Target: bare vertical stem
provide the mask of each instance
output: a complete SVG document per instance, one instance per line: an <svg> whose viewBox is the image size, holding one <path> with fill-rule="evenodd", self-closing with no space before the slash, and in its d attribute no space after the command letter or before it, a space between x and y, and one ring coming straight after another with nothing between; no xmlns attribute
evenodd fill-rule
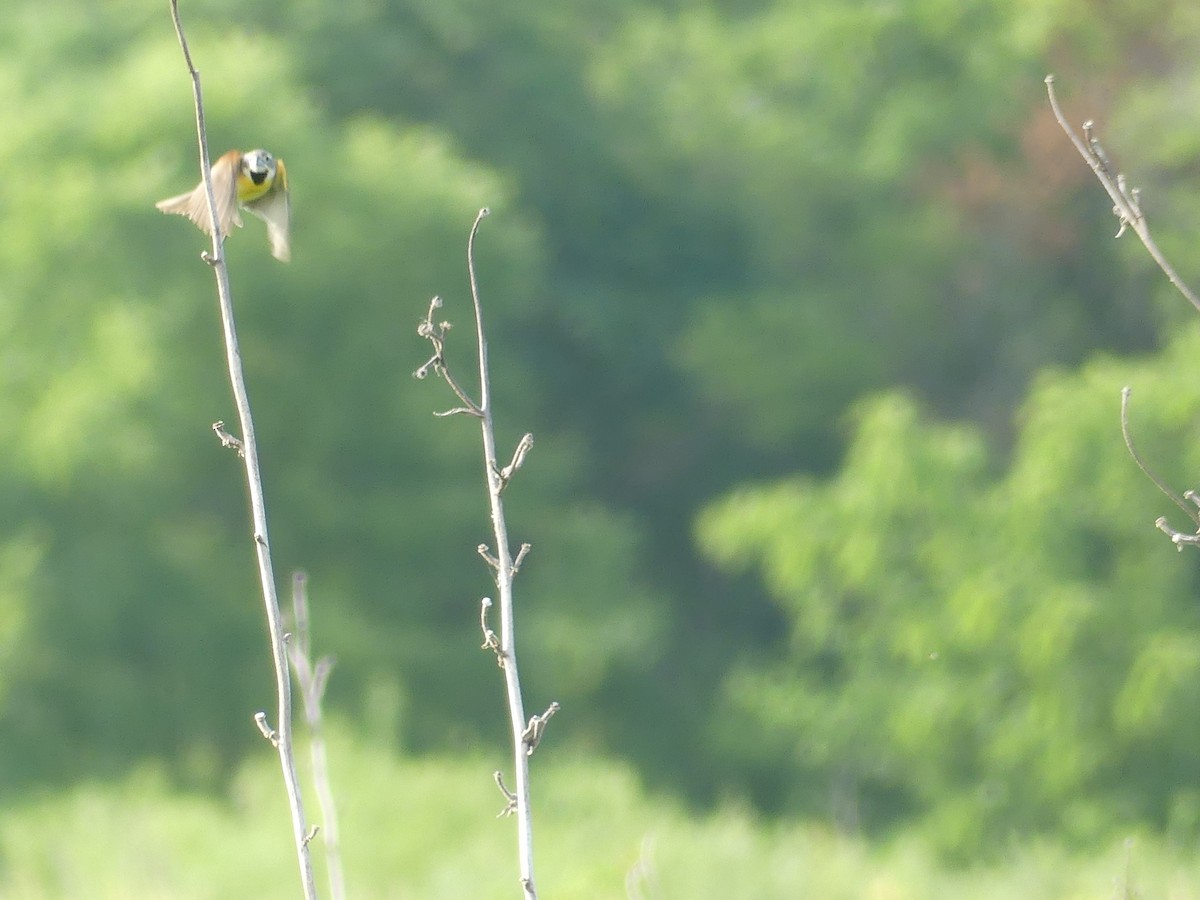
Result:
<svg viewBox="0 0 1200 900"><path fill-rule="evenodd" d="M513 593L514 564L506 524L501 493L505 485L496 452L487 347L474 258L474 242L481 222L489 213L488 208L482 208L473 224L468 241L468 269L476 322L480 384L479 408L484 454L484 464L495 543L495 573L499 598L500 634L499 656L504 674L512 735L515 776L515 812L517 823L520 878L526 900L537 900L533 876L532 817L530 806L529 757L530 748L525 739L527 726L518 671L514 628Z"/></svg>
<svg viewBox="0 0 1200 900"><path fill-rule="evenodd" d="M309 838L293 752L291 698L285 636L277 597L269 546L264 498L252 418L235 327L229 279L223 251L223 234L218 226L212 230L212 256L204 256L215 272L231 387L240 420L242 449L250 498L254 542L269 633L276 680L278 708L278 729L274 730L265 724L265 713L256 714L255 720L278 752L290 808L300 874L306 898L316 900L316 892L308 846ZM192 60L178 11L178 0L170 0L172 18L193 86L201 169L213 224L219 222L212 182L210 157L208 148L200 76Z"/></svg>
<svg viewBox="0 0 1200 900"><path fill-rule="evenodd" d="M425 378L432 371L445 380L462 405L434 415L443 416L466 414L480 419L483 440L485 476L496 548L494 556L485 543L476 548L494 574L498 591L500 611L500 637L488 626L488 616L494 602L488 597L481 599L480 626L484 641L481 649L493 651L504 675L513 746L516 791L506 788L501 771L494 772L494 779L506 802L500 815L517 815L520 882L525 900L537 900L533 874L532 819L530 806L529 759L544 735L547 722L560 708L555 701L542 713L526 720L518 672L514 625L513 582L531 545L523 543L514 557L508 535L501 494L524 461L533 444L533 435L525 434L518 443L509 463L501 468L497 455L493 421L488 355L474 255L475 240L481 221L490 213L486 207L480 211L471 228L467 251L471 290L475 316L480 380L480 399L474 401L450 371L445 360L445 341L451 323L434 321L434 315L443 303L439 297L432 298L426 318L418 325L418 334L432 342L433 356L413 373L418 378Z"/></svg>

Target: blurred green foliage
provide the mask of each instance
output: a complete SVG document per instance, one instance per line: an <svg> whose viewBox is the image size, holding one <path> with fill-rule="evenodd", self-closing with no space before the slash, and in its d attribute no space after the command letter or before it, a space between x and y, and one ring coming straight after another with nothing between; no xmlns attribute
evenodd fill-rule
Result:
<svg viewBox="0 0 1200 900"><path fill-rule="evenodd" d="M502 741L505 729L493 659L478 650L478 600L491 586L474 546L489 539L475 423L431 416L455 403L443 386L409 377L429 353L414 331L432 295L444 295L459 378L475 383L463 245L477 209L493 209L477 242L502 444L534 431L537 447L507 496L514 539L534 544L519 581L519 632L530 707L561 701L555 740L622 756L651 784L699 803L729 796L867 831L918 824L938 846L971 854L1000 836L1045 832L1098 841L1132 821L1188 838L1200 831L1200 805L1190 774L1197 692L1195 565L1149 526L1165 505L1127 460L1117 427L1117 390L1129 381L1152 454L1182 487L1194 476L1194 336L1179 325L1187 313L1133 246L1111 244L1106 201L1047 113L1040 78L1055 69L1071 115L1098 117L1111 153L1145 169L1146 205L1186 277L1199 274L1183 252L1200 228L1192 203L1199 18L1182 2L1143 0L1117 9L1063 2L603 2L533 3L185 0L182 11L204 84L212 148L266 146L287 160L294 194L294 263L276 264L254 220L227 245L263 464L277 571L309 570L316 644L339 658L329 704L379 741L417 752ZM273 697L239 467L208 431L212 420L234 421L203 237L152 204L197 180L190 87L164 4L10 1L0 29L0 675L0 788L114 774L153 757L181 782L211 787L258 737L249 718Z"/></svg>
<svg viewBox="0 0 1200 900"><path fill-rule="evenodd" d="M1175 553L1150 523L1170 506L1130 462L1117 430L1120 389L1137 384L1134 422L1156 458L1167 457L1187 472L1197 467L1195 414L1200 395L1177 376L1200 349L1200 332L1193 328L1150 362L1095 361L1076 373L1045 373L1022 411L1023 432L1003 472L992 463L977 428L924 422L911 399L900 394L881 395L857 408L855 436L836 479L821 484L805 478L738 492L708 509L700 524L701 541L724 565L759 570L789 621L788 640L775 660L753 659L732 671L723 691L724 714L713 717L715 736L733 748L748 732L765 736L773 763L788 756L798 771L837 773L832 783L850 820L917 819L952 850L980 846L1003 834L1036 826L1081 841L1095 840L1121 822L1147 822L1188 833L1196 826L1191 747L1200 735L1192 724L1200 707L1200 609L1187 600L1200 587L1195 559ZM809 790L814 778L794 782Z"/></svg>
<svg viewBox="0 0 1200 900"><path fill-rule="evenodd" d="M865 895L911 900L940 900L968 896L989 900L1065 900L1112 896L1115 888L1136 895L1196 900L1199 869L1194 856L1146 835L1105 844L1084 855L1044 846L1006 851L1003 862L950 870L917 841L897 841L881 847L818 825L766 824L738 804L725 804L702 816L664 798L647 798L634 773L623 765L561 753L537 765L539 891L572 900L633 896L680 900L725 896L800 897L857 900ZM295 864L276 765L265 755L242 767L218 796L173 792L157 767L145 766L112 784L83 783L52 797L33 798L0 810L0 864L6 900L147 900L168 897L184 900L220 900L248 892L267 900L295 897ZM486 774L492 763L480 756L451 754L435 759L400 759L335 727L330 752L341 809L342 855L349 895L364 898L506 898L513 893L511 823L494 818L500 796ZM318 887L325 891L324 850L319 837L313 844Z"/></svg>

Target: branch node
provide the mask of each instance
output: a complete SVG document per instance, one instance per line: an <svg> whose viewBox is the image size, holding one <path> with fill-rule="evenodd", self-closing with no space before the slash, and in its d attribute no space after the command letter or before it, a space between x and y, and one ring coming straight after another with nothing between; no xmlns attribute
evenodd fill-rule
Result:
<svg viewBox="0 0 1200 900"><path fill-rule="evenodd" d="M489 611L493 604L492 598L484 597L481 602L480 617L480 623L484 641L480 648L486 650L490 649L495 653L498 665L503 668L504 662L504 654L498 637L488 624L487 619Z"/></svg>
<svg viewBox="0 0 1200 900"><path fill-rule="evenodd" d="M218 420L211 425L212 429L219 439L223 448L234 449L239 457L244 458L245 454L244 445L242 441L225 430L225 424L223 420Z"/></svg>
<svg viewBox="0 0 1200 900"><path fill-rule="evenodd" d="M548 721L560 708L560 704L556 701L551 703L542 715L535 715L530 718L527 726L521 736L522 742L526 750L526 756L531 756L544 736Z"/></svg>
<svg viewBox="0 0 1200 900"><path fill-rule="evenodd" d="M498 559L490 554L487 544L482 543L477 546L477 552L493 570L495 572L499 572L500 566Z"/></svg>
<svg viewBox="0 0 1200 900"><path fill-rule="evenodd" d="M510 571L514 576L518 573L525 558L531 549L531 543L525 542L520 547L517 555L513 561Z"/></svg>
<svg viewBox="0 0 1200 900"><path fill-rule="evenodd" d="M510 463L497 473L500 480L500 490L504 489L513 475L523 464L526 456L533 445L533 437L532 433L526 433L517 444Z"/></svg>
<svg viewBox="0 0 1200 900"><path fill-rule="evenodd" d="M429 340L433 347L433 356L412 374L418 379L425 379L431 370L443 378L464 405L444 412L434 412L435 416L443 417L463 413L482 418L482 407L469 397L450 372L445 360L445 342L447 334L452 327L450 322L446 321L435 323L433 318L435 311L441 307L442 299L435 295L431 300L426 317L418 323L417 335Z"/></svg>
<svg viewBox="0 0 1200 900"><path fill-rule="evenodd" d="M517 810L517 796L505 786L502 773L499 769L493 772L494 781L506 800L506 805L496 817L497 819L511 815Z"/></svg>
<svg viewBox="0 0 1200 900"><path fill-rule="evenodd" d="M316 824L313 824L303 838L303 846L307 847L320 831L320 826Z"/></svg>
<svg viewBox="0 0 1200 900"><path fill-rule="evenodd" d="M279 748L280 736L267 722L267 716L265 712L261 711L254 715L254 720L260 732L275 748Z"/></svg>

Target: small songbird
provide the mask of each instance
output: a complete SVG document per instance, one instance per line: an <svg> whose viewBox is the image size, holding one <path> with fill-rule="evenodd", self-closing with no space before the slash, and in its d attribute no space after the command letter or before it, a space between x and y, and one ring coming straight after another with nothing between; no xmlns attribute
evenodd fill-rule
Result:
<svg viewBox="0 0 1200 900"><path fill-rule="evenodd" d="M222 235L227 236L232 225L242 226L238 206L266 222L274 256L281 261L290 260L290 203L286 169L283 161L262 148L243 153L237 149L226 152L211 165L212 181L218 219ZM196 188L189 192L160 201L156 205L162 212L185 215L207 234L212 234L212 221L205 187L202 181Z"/></svg>

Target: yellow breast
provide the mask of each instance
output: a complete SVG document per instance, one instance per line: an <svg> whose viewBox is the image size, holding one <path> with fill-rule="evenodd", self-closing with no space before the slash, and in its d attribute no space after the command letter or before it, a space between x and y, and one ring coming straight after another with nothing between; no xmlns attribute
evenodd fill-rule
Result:
<svg viewBox="0 0 1200 900"><path fill-rule="evenodd" d="M239 172L237 179L237 199L240 204L247 204L259 199L271 190L274 180L271 176L265 177L261 184L257 184L243 172Z"/></svg>

